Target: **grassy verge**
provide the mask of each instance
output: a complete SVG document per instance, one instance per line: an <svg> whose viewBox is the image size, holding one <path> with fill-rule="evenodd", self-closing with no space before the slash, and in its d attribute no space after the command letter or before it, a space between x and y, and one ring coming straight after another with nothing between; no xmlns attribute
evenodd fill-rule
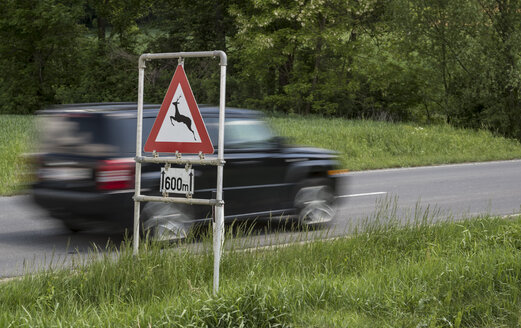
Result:
<svg viewBox="0 0 521 328"><path fill-rule="evenodd" d="M294 143L332 149L340 152L340 159L343 167L356 170L414 166L521 158L521 145L518 141L494 136L489 132L457 129L447 125L441 125L421 127L408 124L354 120L334 119L315 117L278 116L268 119L278 132L293 139ZM32 116L22 116L2 115L0 119L0 195L7 195L19 192L23 177L21 173L26 165L19 157L20 153L33 151L37 139Z"/></svg>
<svg viewBox="0 0 521 328"><path fill-rule="evenodd" d="M26 162L19 156L23 153L34 151L36 136L34 121L32 116L7 115L0 115L0 195L7 195L14 194L20 191L20 187L24 182L26 175L23 174L28 170Z"/></svg>
<svg viewBox="0 0 521 328"><path fill-rule="evenodd" d="M225 253L222 263L220 297L211 297L212 261L211 253L199 255L186 251L164 251L152 246L134 259L129 248L125 246L120 249L118 262L109 256L90 266L76 265L73 271L50 272L0 284L0 326L17 326L38 327L42 326L165 327L438 327L512 327L521 324L521 218L509 220L483 218L457 223L441 223L434 225L419 223L403 227L390 225L370 228L349 238L317 242L265 251Z"/></svg>
<svg viewBox="0 0 521 328"><path fill-rule="evenodd" d="M343 166L352 170L359 170L455 163L497 160L521 158L521 144L516 140L493 136L490 132L483 130L478 131L459 129L447 125L417 126L412 124L380 122L359 120L348 120L332 118L287 116L279 116L270 118L272 124L278 132L293 139L296 143L337 150L341 153L341 161Z"/></svg>

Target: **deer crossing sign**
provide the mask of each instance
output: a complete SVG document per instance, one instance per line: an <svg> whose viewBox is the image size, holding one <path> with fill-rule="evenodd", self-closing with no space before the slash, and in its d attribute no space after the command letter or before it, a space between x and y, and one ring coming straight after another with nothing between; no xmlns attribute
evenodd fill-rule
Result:
<svg viewBox="0 0 521 328"><path fill-rule="evenodd" d="M157 117L155 121L145 145L144 150L147 152L155 151L165 153L189 153L196 154L200 152L208 154L212 154L214 150L196 102L182 66L178 65L164 99Z"/></svg>
<svg viewBox="0 0 521 328"><path fill-rule="evenodd" d="M137 256L139 247L141 202L152 202L175 203L194 205L208 205L212 207L214 213L213 228L213 265L214 269L213 282L213 296L217 295L219 288L219 275L220 261L224 240L224 202L223 195L224 143L224 133L227 55L222 50L201 52L186 52L151 54L143 54L139 57L137 122L136 127L136 142L134 203L133 246L133 254ZM207 158L200 153L213 154L214 150L191 89L182 66L184 59L192 57L219 57L220 75L219 108L219 132L216 141L218 145L216 154ZM143 117L143 102L146 61L154 59L169 59L178 58L178 65L153 126L144 147L142 147ZM201 199L191 197L190 192L194 192L194 172L191 165L212 165L217 167L215 199ZM161 171L160 190L164 196L141 195L141 178L142 163L164 163L165 167ZM170 191L174 193L186 193L187 198L167 196ZM195 154L199 153L199 157L186 158L182 157L182 153ZM168 156L162 157L157 153L176 153L176 157ZM176 165L185 164L185 168L171 168L172 164ZM148 152L153 152L153 156L142 155L143 151Z"/></svg>

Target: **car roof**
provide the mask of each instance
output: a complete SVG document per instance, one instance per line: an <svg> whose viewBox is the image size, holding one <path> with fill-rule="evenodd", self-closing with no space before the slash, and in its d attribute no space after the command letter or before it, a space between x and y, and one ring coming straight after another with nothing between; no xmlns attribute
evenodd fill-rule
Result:
<svg viewBox="0 0 521 328"><path fill-rule="evenodd" d="M133 102L107 102L103 103L84 103L70 104L54 105L42 110L38 111L38 114L80 113L90 113L111 114L116 113L137 114L137 103ZM263 115L260 111L242 108L226 107L225 117L240 117L259 117ZM215 105L210 105L202 104L198 106L202 116L205 117L219 117L219 107ZM143 107L145 117L155 117L161 105L159 104L144 104Z"/></svg>

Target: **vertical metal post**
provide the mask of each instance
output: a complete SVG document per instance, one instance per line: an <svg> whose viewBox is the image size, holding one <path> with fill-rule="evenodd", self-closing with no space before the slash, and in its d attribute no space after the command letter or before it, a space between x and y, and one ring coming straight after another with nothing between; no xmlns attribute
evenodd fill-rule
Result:
<svg viewBox="0 0 521 328"><path fill-rule="evenodd" d="M215 208L215 213L216 217L213 229L214 234L213 238L214 260L213 294L216 295L219 289L219 275L220 261L224 239L224 206L222 188L223 190L223 176L224 154L224 132L225 110L226 78L226 55L222 52L220 64L221 69L220 82L219 124L218 147L218 159L220 163L217 167L217 182L216 199L218 203Z"/></svg>
<svg viewBox="0 0 521 328"><path fill-rule="evenodd" d="M136 146L136 157L141 157L142 153L142 133L143 111L144 78L145 60L140 56L139 63L138 94L137 117ZM140 221L139 223L140 211L140 202L135 199L134 202L134 214L133 237L133 254L137 256L139 245L139 229ZM141 186L141 162L136 162L135 167L135 197L140 196Z"/></svg>

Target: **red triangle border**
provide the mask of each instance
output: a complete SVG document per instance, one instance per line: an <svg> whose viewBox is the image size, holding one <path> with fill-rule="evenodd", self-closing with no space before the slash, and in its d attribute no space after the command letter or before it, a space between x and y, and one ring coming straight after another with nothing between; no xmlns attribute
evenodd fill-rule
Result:
<svg viewBox="0 0 521 328"><path fill-rule="evenodd" d="M182 65L178 65L174 74L155 121L144 147L144 152L151 152L155 151L161 153L175 153L177 150L179 153L196 154L200 152L207 154L214 154L214 149L198 107L191 88ZM201 140L199 143L175 142L163 142L155 141L165 118L178 85L180 85L186 100L192 116L193 122Z"/></svg>

